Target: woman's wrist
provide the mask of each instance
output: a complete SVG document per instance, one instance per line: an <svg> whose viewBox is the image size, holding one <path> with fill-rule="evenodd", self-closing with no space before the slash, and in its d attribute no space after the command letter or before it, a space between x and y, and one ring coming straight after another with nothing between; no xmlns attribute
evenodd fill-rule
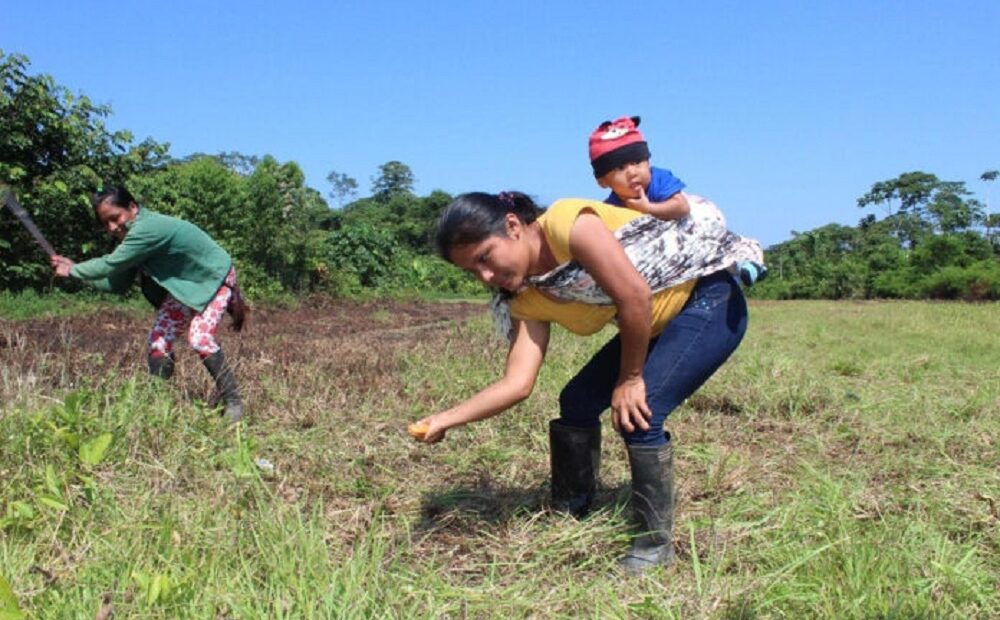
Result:
<svg viewBox="0 0 1000 620"><path fill-rule="evenodd" d="M443 428L448 429L456 428L466 424L470 421L464 418L457 409L450 409L440 413L438 422Z"/></svg>
<svg viewBox="0 0 1000 620"><path fill-rule="evenodd" d="M641 370L633 373L620 373L617 381L616 385L620 385L628 383L642 378L642 374Z"/></svg>

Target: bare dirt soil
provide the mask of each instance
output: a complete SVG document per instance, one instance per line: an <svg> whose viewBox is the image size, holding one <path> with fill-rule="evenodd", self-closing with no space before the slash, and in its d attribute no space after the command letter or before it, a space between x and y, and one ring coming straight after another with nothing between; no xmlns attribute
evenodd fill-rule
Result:
<svg viewBox="0 0 1000 620"><path fill-rule="evenodd" d="M315 362L319 358L341 366L363 364L367 373L393 370L376 361L391 357L439 329L487 311L485 304L458 302L424 302L383 300L366 302L310 298L293 308L253 307L243 332L236 334L230 331L227 317L220 326L218 339L228 357L241 368L239 374L253 381L263 371L303 362ZM0 320L0 363L11 375L21 378L32 377L51 388L69 387L81 378L134 373L144 371L147 337L154 318L153 310L144 313L126 309L108 308L85 316L8 321ZM200 379L204 374L181 334L175 344L180 381L185 375ZM371 376L367 379L377 382L379 377ZM246 385L252 393L255 385Z"/></svg>

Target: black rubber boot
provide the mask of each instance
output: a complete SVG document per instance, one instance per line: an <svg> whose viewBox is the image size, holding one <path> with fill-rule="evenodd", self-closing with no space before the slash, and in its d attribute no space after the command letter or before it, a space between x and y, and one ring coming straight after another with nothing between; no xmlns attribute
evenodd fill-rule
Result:
<svg viewBox="0 0 1000 620"><path fill-rule="evenodd" d="M673 511L673 453L672 446L669 442L662 446L626 446L632 475L632 502L635 516L641 532L634 540L630 552L618 562L624 570L633 573L641 573L659 565L667 566L673 563L675 558L672 541Z"/></svg>
<svg viewBox="0 0 1000 620"><path fill-rule="evenodd" d="M568 426L557 420L552 420L549 425L552 483L552 506L554 510L571 513L575 518L582 518L588 513L595 494L600 467L601 439L601 427L583 428Z"/></svg>
<svg viewBox="0 0 1000 620"><path fill-rule="evenodd" d="M205 366L215 381L218 394L224 404L224 410L223 415L228 422L235 422L243 417L243 404L236 381L231 369L227 363L221 349L203 360Z"/></svg>
<svg viewBox="0 0 1000 620"><path fill-rule="evenodd" d="M148 366L150 375L166 380L172 376L174 369L174 358L173 353L166 355L148 355Z"/></svg>

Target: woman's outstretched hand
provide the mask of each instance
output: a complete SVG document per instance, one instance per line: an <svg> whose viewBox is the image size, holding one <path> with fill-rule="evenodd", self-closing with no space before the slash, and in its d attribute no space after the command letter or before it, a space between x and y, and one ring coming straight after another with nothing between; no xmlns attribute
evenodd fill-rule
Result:
<svg viewBox="0 0 1000 620"><path fill-rule="evenodd" d="M70 277L70 271L75 264L72 260L57 254L50 255L50 262L55 274L56 275L62 277Z"/></svg>
<svg viewBox="0 0 1000 620"><path fill-rule="evenodd" d="M430 444L439 442L444 438L447 427L442 424L440 418L440 414L436 414L424 418L410 425L407 430L410 435L419 441Z"/></svg>
<svg viewBox="0 0 1000 620"><path fill-rule="evenodd" d="M646 402L646 391L644 379L640 376L620 381L612 393L612 419L615 430L621 433L632 433L638 428L645 431L649 429L648 420L652 418L652 413Z"/></svg>

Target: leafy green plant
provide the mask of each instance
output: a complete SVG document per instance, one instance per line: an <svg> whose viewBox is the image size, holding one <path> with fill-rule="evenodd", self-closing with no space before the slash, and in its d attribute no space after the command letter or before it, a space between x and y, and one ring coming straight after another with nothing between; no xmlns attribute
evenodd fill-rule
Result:
<svg viewBox="0 0 1000 620"><path fill-rule="evenodd" d="M0 620L22 620L24 616L19 607L13 592L9 584L6 580L3 575L0 575Z"/></svg>
<svg viewBox="0 0 1000 620"><path fill-rule="evenodd" d="M332 269L346 271L355 275L361 286L374 286L391 273L393 262L402 249L396 239L389 233L367 224L361 224L343 228L329 233L326 243L326 254L328 263Z"/></svg>
<svg viewBox="0 0 1000 620"><path fill-rule="evenodd" d="M37 512L34 507L30 503L20 500L14 500L7 503L4 516L0 518L0 529L4 530L11 529L20 529L29 530L33 528L37 517Z"/></svg>
<svg viewBox="0 0 1000 620"><path fill-rule="evenodd" d="M161 603L165 603L169 601L174 591L174 588L170 576L164 573L149 573L141 571L135 571L132 575L133 580L139 588L139 595L142 601L148 606L152 606Z"/></svg>
<svg viewBox="0 0 1000 620"><path fill-rule="evenodd" d="M1000 300L1000 262L994 261L982 261L970 265L966 267L954 266L945 267L923 279L920 284L923 293L929 297L940 299L959 299L975 301Z"/></svg>
<svg viewBox="0 0 1000 620"><path fill-rule="evenodd" d="M98 465L103 461L111 444L113 436L111 433L104 433L79 445L79 456L82 463L91 467Z"/></svg>

